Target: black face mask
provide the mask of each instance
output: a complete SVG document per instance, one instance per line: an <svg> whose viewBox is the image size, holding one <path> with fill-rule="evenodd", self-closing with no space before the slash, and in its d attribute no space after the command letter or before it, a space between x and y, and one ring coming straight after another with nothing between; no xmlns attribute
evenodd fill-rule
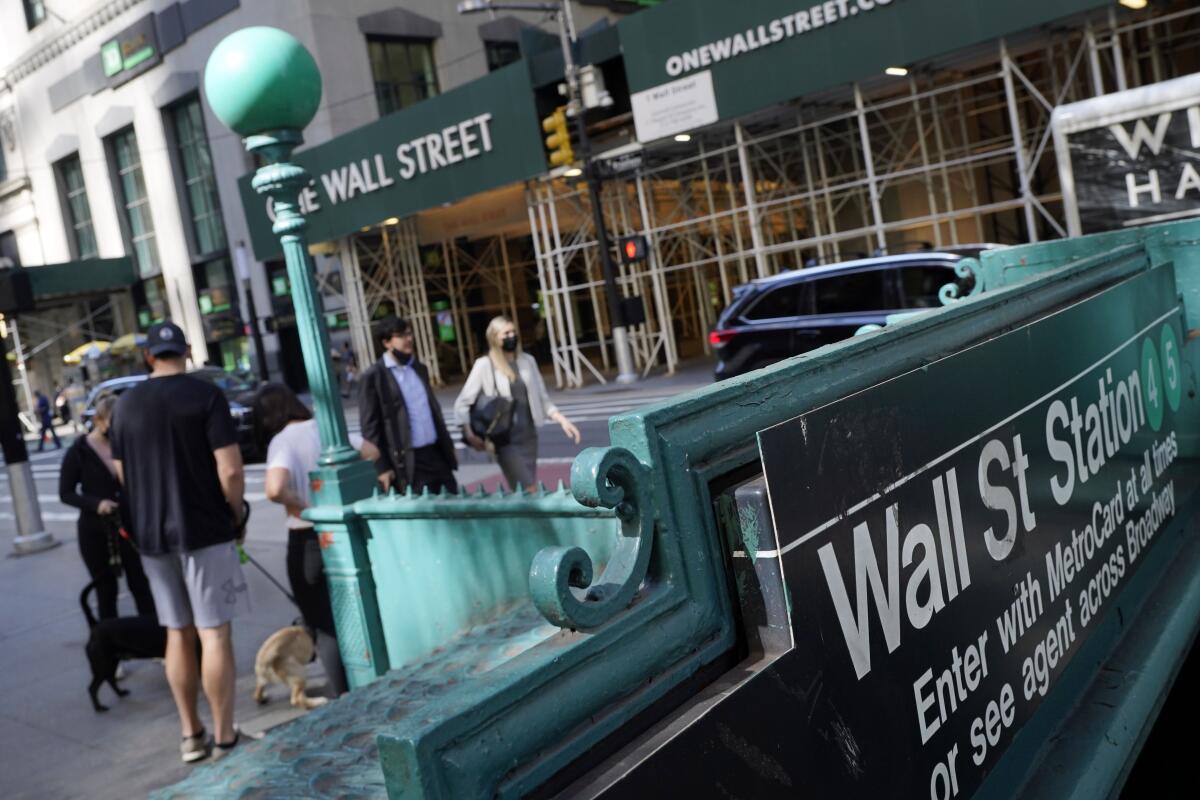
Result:
<svg viewBox="0 0 1200 800"><path fill-rule="evenodd" d="M501 346L505 352L514 352L517 350L519 342L517 337L514 335L512 336L508 336L502 339Z"/></svg>

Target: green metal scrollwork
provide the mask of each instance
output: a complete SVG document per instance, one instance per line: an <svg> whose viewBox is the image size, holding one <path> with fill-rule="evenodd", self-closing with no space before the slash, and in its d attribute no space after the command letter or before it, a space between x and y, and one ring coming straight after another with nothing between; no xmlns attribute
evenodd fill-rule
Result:
<svg viewBox="0 0 1200 800"><path fill-rule="evenodd" d="M628 450L617 447L593 448L583 450L572 465L571 489L576 499L585 506L613 508L621 524L621 534L606 569L593 584L593 566L590 557L580 547L547 547L538 552L532 562L529 578L530 593L538 610L553 624L569 629L589 629L599 626L629 605L646 575L652 546L655 517L648 469Z"/></svg>
<svg viewBox="0 0 1200 800"><path fill-rule="evenodd" d="M973 297L982 293L985 289L982 269L979 260L971 258L964 258L955 264L954 271L959 279L974 278L973 285L966 297ZM963 298L958 283L949 283L942 286L939 291L939 299L942 305L949 305Z"/></svg>

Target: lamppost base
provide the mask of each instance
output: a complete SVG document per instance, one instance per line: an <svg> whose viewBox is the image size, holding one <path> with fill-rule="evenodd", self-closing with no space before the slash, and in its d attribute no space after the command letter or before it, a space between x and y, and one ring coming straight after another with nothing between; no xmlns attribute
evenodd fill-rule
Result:
<svg viewBox="0 0 1200 800"><path fill-rule="evenodd" d="M637 373L619 373L615 379L615 382L620 385L628 385L636 383L639 379Z"/></svg>
<svg viewBox="0 0 1200 800"><path fill-rule="evenodd" d="M23 556L54 548L62 544L50 533L45 531L23 536L19 535L14 540L14 555Z"/></svg>

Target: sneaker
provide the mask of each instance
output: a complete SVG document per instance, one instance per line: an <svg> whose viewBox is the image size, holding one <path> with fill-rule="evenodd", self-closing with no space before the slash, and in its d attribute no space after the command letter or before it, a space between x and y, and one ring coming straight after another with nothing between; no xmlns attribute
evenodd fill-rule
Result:
<svg viewBox="0 0 1200 800"><path fill-rule="evenodd" d="M213 743L212 755L214 762L218 761L228 755L238 744L240 740L241 731L235 724L234 729L234 737L232 741L228 743Z"/></svg>
<svg viewBox="0 0 1200 800"><path fill-rule="evenodd" d="M190 763L201 760L209 756L212 751L212 741L204 729L193 735L183 737L180 748L183 762Z"/></svg>

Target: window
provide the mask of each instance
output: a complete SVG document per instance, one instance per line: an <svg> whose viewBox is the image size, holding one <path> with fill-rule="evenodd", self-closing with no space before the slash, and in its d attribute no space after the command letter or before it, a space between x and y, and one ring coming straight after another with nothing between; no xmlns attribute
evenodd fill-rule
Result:
<svg viewBox="0 0 1200 800"><path fill-rule="evenodd" d="M905 306L911 308L940 308L939 289L947 284L960 282L951 268L932 265L918 265L900 269L901 284L905 299Z"/></svg>
<svg viewBox="0 0 1200 800"><path fill-rule="evenodd" d="M23 0L24 11L27 25L27 29L31 30L46 20L46 10L44 0Z"/></svg>
<svg viewBox="0 0 1200 800"><path fill-rule="evenodd" d="M438 88L430 41L374 37L367 37L368 52L380 116L386 115L438 94Z"/></svg>
<svg viewBox="0 0 1200 800"><path fill-rule="evenodd" d="M814 281L815 303L816 313L820 315L885 310L893 306L889 302L885 282L887 271L876 270L833 276Z"/></svg>
<svg viewBox="0 0 1200 800"><path fill-rule="evenodd" d="M490 72L517 61L521 58L520 49L518 43L512 42L485 41L484 44L488 70Z"/></svg>
<svg viewBox="0 0 1200 800"><path fill-rule="evenodd" d="M176 166L183 184L186 212L190 216L192 240L191 244L196 256L225 251L227 243L212 161L203 121L203 113L198 96L194 96L171 108L168 113L176 147Z"/></svg>
<svg viewBox="0 0 1200 800"><path fill-rule="evenodd" d="M73 257L80 259L96 258L98 254L91 215L79 155L75 154L60 161L57 166L60 188L62 195L69 240Z"/></svg>
<svg viewBox="0 0 1200 800"><path fill-rule="evenodd" d="M119 204L124 212L124 230L127 240L127 248L133 258L139 274L143 278L159 274L161 270L156 244L154 226L142 170L135 132L132 127L111 136L110 149L116 172Z"/></svg>
<svg viewBox="0 0 1200 800"><path fill-rule="evenodd" d="M805 288L805 284L795 284L778 287L768 292L755 303L745 315L747 319L760 320L784 318L796 316L800 309L800 299Z"/></svg>

